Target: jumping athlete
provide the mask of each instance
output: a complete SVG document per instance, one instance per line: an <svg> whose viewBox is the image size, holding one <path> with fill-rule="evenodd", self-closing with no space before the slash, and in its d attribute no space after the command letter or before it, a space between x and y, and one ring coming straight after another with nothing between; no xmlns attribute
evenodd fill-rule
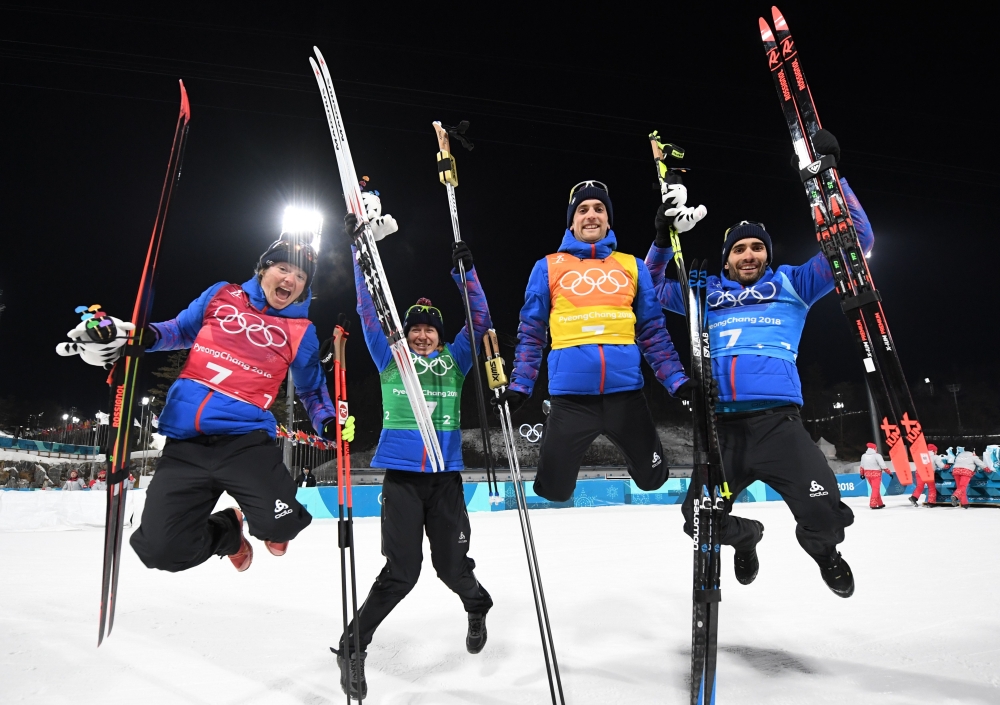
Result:
<svg viewBox="0 0 1000 705"><path fill-rule="evenodd" d="M349 659L344 659L344 646L334 650L341 673L341 685L345 693L355 699L368 697L364 668L366 651L378 626L415 585L421 570L423 534L429 538L432 564L439 578L461 598L468 620L466 644L468 653L479 654L487 640L485 618L494 601L474 575L475 561L468 555L472 530L466 507L461 472L463 468L460 404L464 380L477 359L478 342L491 326L489 309L466 243L454 243L452 258L455 268L461 259L465 267L477 350L472 350L465 326L451 343L445 343L442 313L423 297L407 310L402 326L436 431L445 464L444 470L433 474L413 412L356 257L354 268L358 304L365 340L382 382L383 426L372 466L386 469L382 487L381 548L386 562L359 611L357 625L352 621L348 628ZM364 193L364 203L369 220L378 220L382 208L374 194ZM359 223L355 214L345 216L345 231L352 240ZM360 659L354 654L356 628L360 637ZM458 270L454 269L451 277L461 286Z"/></svg>
<svg viewBox="0 0 1000 705"><path fill-rule="evenodd" d="M158 428L168 438L147 493L140 526L129 542L146 567L176 572L199 565L213 555L228 556L238 571L247 570L253 558L252 546L242 533L245 514L251 536L263 540L270 554L283 556L290 541L311 522L311 516L296 499L296 487L276 444L276 421L269 409L277 397L279 387L290 367L299 397L317 431L329 438L337 421L319 361L319 342L313 325L307 318L316 258L313 247L291 233L285 233L260 256L254 277L240 285L223 282L211 286L174 319L149 325L147 352L191 349L183 370L169 390ZM79 353L90 364L105 366L117 359L126 338L96 347L85 342L59 345L58 352L64 355ZM223 491L228 492L240 506L211 513ZM87 332L79 326L69 335L84 342ZM118 330L130 330L132 324L113 319Z"/></svg>
<svg viewBox="0 0 1000 705"><path fill-rule="evenodd" d="M803 426L798 410L803 402L796 361L800 336L810 307L834 288L833 274L821 252L801 266L783 265L771 270L771 237L762 224L744 220L725 231L721 274L707 279L707 326L710 338L713 375L718 386L717 425L727 480L733 498L757 479L765 482L781 495L797 520L796 536L803 549L819 564L824 581L837 596L848 597L854 592L854 575L836 548L844 539L844 528L853 523L853 513L841 500L835 475ZM736 580L749 585L760 569L755 547L764 534L762 523L730 515L732 503L726 500L726 516L721 525L721 543L734 547ZM662 306L681 315L685 310L679 282L665 278L665 270L672 256L669 234L670 222L661 206L656 219L656 239L646 258ZM868 219L846 181L841 181L864 253L871 251L873 238ZM682 506L685 532L692 535L692 497L690 492ZM822 153L839 155L839 147L826 146Z"/></svg>
<svg viewBox="0 0 1000 705"><path fill-rule="evenodd" d="M877 447L875 443L868 443L867 448L860 460L860 472L870 485L870 509L881 509L885 506L881 498L881 477L883 472L890 472L881 454L877 453Z"/></svg>
<svg viewBox="0 0 1000 705"><path fill-rule="evenodd" d="M548 388L551 404L541 444L534 490L540 496L559 503L572 497L583 455L598 435L603 434L624 454L630 475L642 490L656 490L667 480L668 471L660 441L644 397L641 358L645 357L661 384L673 395L686 395L696 384L687 378L666 329L650 276L642 259L617 252L612 203L606 186L599 181L584 181L571 190L564 235L558 251L536 262L529 278L520 320L511 384L500 398L514 409L533 393L547 340L551 335L551 350L548 355Z"/></svg>

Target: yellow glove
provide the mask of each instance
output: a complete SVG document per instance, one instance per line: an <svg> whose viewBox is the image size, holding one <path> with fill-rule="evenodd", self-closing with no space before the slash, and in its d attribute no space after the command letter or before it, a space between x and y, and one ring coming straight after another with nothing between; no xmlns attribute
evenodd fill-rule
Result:
<svg viewBox="0 0 1000 705"><path fill-rule="evenodd" d="M355 434L355 417L351 414L347 419L341 431L341 438L348 443L353 442Z"/></svg>

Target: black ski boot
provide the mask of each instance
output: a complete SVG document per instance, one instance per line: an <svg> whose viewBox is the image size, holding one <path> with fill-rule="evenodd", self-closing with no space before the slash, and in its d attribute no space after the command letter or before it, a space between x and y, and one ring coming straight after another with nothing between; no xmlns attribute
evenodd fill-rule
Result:
<svg viewBox="0 0 1000 705"><path fill-rule="evenodd" d="M366 652L360 652L360 660L357 654L352 654L349 661L342 656L341 652L331 647L331 651L335 653L337 662L340 672L340 684L344 693L354 700L363 700L367 698L367 683L364 668L364 663L367 656Z"/></svg>
<svg viewBox="0 0 1000 705"><path fill-rule="evenodd" d="M487 630L485 622L485 614L472 613L468 613L468 629L466 643L467 649L470 654L477 654L481 652L485 645L487 640Z"/></svg>
<svg viewBox="0 0 1000 705"><path fill-rule="evenodd" d="M838 550L827 556L813 556L820 567L822 578L834 594L847 599L854 593L855 585L853 575L849 566Z"/></svg>
<svg viewBox="0 0 1000 705"><path fill-rule="evenodd" d="M953 495L951 498L950 502L953 507L958 507L960 506L960 502L957 496Z"/></svg>
<svg viewBox="0 0 1000 705"><path fill-rule="evenodd" d="M916 507L919 505L919 501L917 497L911 496L908 499L913 506Z"/></svg>
<svg viewBox="0 0 1000 705"><path fill-rule="evenodd" d="M754 581L758 573L759 567L759 562L756 551L756 546L763 538L764 526L761 522L754 520L745 520L754 527L755 539L749 548L735 551L734 560L734 570L737 581L744 585L748 585Z"/></svg>

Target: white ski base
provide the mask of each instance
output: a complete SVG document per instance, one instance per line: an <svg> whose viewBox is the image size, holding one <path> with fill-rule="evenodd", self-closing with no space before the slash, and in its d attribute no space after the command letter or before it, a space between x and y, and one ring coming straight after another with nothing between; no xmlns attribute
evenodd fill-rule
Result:
<svg viewBox="0 0 1000 705"><path fill-rule="evenodd" d="M179 575L145 569L128 545L124 546L115 629L100 649L96 648L102 530L2 534L0 545L6 601L0 616L0 702L61 703L321 704L345 702L331 652L341 628L339 563L335 521L317 521L290 545L288 555L277 559L254 539L255 563L242 575L218 557ZM887 509L871 512L864 497L848 499L858 518L841 547L857 578L857 592L850 600L835 597L820 580L818 569L795 542L793 520L783 502L739 504L736 513L765 522L760 574L752 586L739 586L732 575L732 550L724 549L718 692L719 703L983 703L1000 701L1000 615L994 606L1000 563L989 558L996 520L993 512L944 508L914 508L901 496L887 498ZM691 553L678 506L648 506L533 511L532 521L567 703L686 703L690 645ZM549 696L517 516L514 511L473 514L472 551L478 576L497 602L488 618L489 644L475 657L465 651L466 618L459 600L435 577L426 543L422 579L377 631L368 656L369 703L549 703ZM377 517L356 521L360 601L382 566Z"/></svg>

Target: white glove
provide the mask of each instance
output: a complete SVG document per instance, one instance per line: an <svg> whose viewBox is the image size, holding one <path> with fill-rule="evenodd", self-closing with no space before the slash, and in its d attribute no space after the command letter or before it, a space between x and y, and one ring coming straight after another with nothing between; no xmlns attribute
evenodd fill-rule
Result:
<svg viewBox="0 0 1000 705"><path fill-rule="evenodd" d="M398 225L393 217L387 214L383 216L381 212L381 204L380 199L375 193L369 192L362 192L362 203L365 210L365 216L368 221L372 231L374 239L378 241L389 235L398 231Z"/></svg>
<svg viewBox="0 0 1000 705"><path fill-rule="evenodd" d="M686 232L690 230L707 215L707 209L703 204L696 207L686 207L687 195L687 188L682 184L672 184L662 183L661 190L663 202L669 206L664 212L665 217L673 217L673 228L679 233Z"/></svg>
<svg viewBox="0 0 1000 705"><path fill-rule="evenodd" d="M106 343L93 341L86 329L88 321L82 321L73 329L66 334L72 342L62 343L56 346L56 352L62 356L70 356L78 354L88 364L101 367L105 369L110 369L121 355L121 348L127 343L128 337L127 333L135 329L135 324L109 316L117 330L117 337L113 340Z"/></svg>

